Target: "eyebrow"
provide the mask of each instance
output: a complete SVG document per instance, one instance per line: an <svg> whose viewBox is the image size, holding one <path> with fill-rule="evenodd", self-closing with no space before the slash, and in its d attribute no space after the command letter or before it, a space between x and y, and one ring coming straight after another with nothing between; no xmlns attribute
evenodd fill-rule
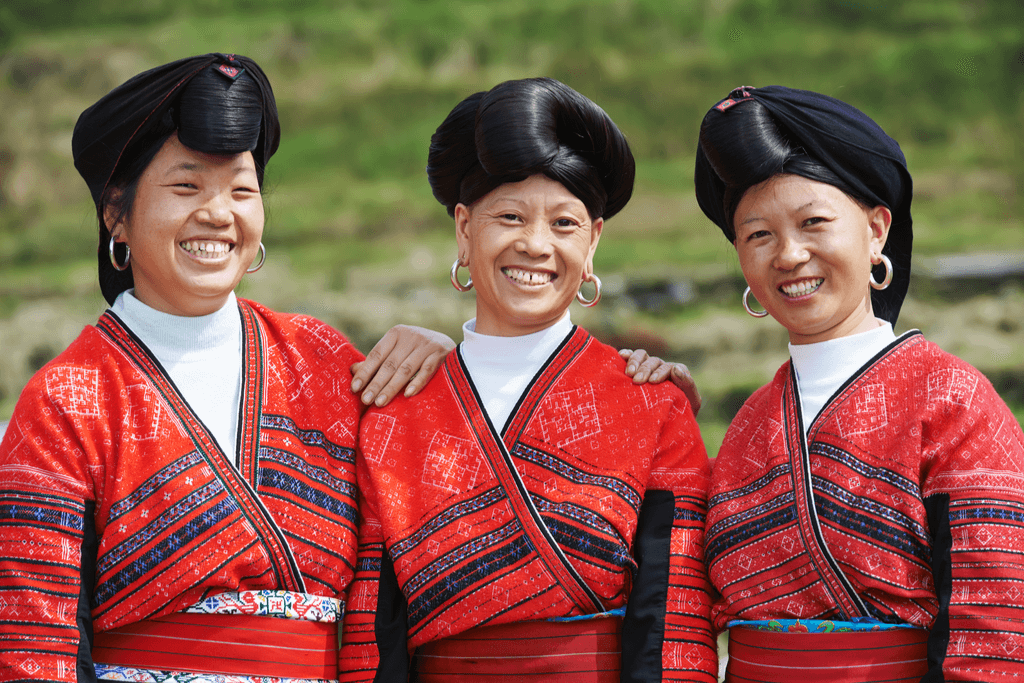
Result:
<svg viewBox="0 0 1024 683"><path fill-rule="evenodd" d="M177 171L185 170L186 171L193 171L195 172L205 170L206 166L199 162L183 162L176 165L169 169L165 175L169 175Z"/></svg>
<svg viewBox="0 0 1024 683"><path fill-rule="evenodd" d="M795 209L793 213L797 213L815 205L819 205L828 206L827 202L815 199L808 202ZM766 220L759 216L753 216L741 222L741 225L745 225L752 222Z"/></svg>

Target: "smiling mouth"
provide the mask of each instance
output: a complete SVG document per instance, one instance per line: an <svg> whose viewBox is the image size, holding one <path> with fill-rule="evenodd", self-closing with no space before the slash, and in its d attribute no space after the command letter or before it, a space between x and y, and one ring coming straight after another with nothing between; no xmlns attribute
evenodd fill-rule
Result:
<svg viewBox="0 0 1024 683"><path fill-rule="evenodd" d="M817 290L823 282L825 278L812 278L789 284L779 286L779 290L787 297L796 298L809 294Z"/></svg>
<svg viewBox="0 0 1024 683"><path fill-rule="evenodd" d="M179 245L183 250L198 258L206 258L210 259L224 256L234 248L234 245L226 242L201 240L180 241Z"/></svg>
<svg viewBox="0 0 1024 683"><path fill-rule="evenodd" d="M558 276L549 272L541 272L510 267L501 268L502 273L516 283L528 286L539 286L547 284L554 280Z"/></svg>

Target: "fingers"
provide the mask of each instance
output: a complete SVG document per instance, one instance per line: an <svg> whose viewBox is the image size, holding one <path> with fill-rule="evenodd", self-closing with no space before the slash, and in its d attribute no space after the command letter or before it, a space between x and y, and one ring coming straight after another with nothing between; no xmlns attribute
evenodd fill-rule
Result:
<svg viewBox="0 0 1024 683"><path fill-rule="evenodd" d="M651 356L641 362L632 378L635 384L641 384L647 382L655 383L664 380L667 372L660 372L660 379L656 379L655 373L668 364L660 358Z"/></svg>
<svg viewBox="0 0 1024 683"><path fill-rule="evenodd" d="M359 399L366 405L384 406L404 388L406 397L413 395L424 387L436 371L447 354L456 344L444 334L422 328L403 325L397 325L390 330L371 351L363 363L353 365L353 391L358 391L365 383L365 389Z"/></svg>
<svg viewBox="0 0 1024 683"><path fill-rule="evenodd" d="M448 353L439 351L429 354L422 362L419 370L407 384L403 393L407 397L416 395L427 383L433 376Z"/></svg>
<svg viewBox="0 0 1024 683"><path fill-rule="evenodd" d="M358 392L374 378L385 359L389 357L397 342L399 336L393 327L381 338L369 353L363 362L352 365L353 377L350 389L354 392ZM365 392L362 400L367 405L374 400L372 396L367 399ZM373 394L381 387L377 386Z"/></svg>
<svg viewBox="0 0 1024 683"><path fill-rule="evenodd" d="M670 376L673 383L684 392L691 405L694 415L698 413L700 409L702 401L695 382L690 374L689 370L686 365L679 363L671 364L672 369Z"/></svg>
<svg viewBox="0 0 1024 683"><path fill-rule="evenodd" d="M638 370L649 357L646 351L642 349L639 349L629 352L625 372L628 376L633 377L636 382L635 375ZM620 355L624 354L625 350L621 350ZM640 382L646 381L646 377L644 380L640 380Z"/></svg>

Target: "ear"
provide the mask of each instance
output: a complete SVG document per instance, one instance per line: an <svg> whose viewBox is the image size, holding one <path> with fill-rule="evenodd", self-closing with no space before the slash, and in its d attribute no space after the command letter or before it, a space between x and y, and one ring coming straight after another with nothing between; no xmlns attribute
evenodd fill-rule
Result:
<svg viewBox="0 0 1024 683"><path fill-rule="evenodd" d="M471 244L471 238L469 225L471 216L471 210L465 205L460 203L455 206L454 214L456 235L456 239L458 247L458 257L463 266L469 266L469 255Z"/></svg>
<svg viewBox="0 0 1024 683"><path fill-rule="evenodd" d="M104 223L110 233L115 239L115 241L124 242L123 238L126 232L124 222L117 219L117 212L115 208L121 197L121 190L117 189L112 189L108 198L104 205L103 212Z"/></svg>
<svg viewBox="0 0 1024 683"><path fill-rule="evenodd" d="M870 248L873 264L881 260L878 259L887 240L888 234L892 221L892 215L890 210L881 204L867 211L868 226L871 230L870 243Z"/></svg>
<svg viewBox="0 0 1024 683"><path fill-rule="evenodd" d="M590 244L587 258L584 270L584 279L587 279L594 271L593 258L603 230L603 217L600 217L592 222Z"/></svg>

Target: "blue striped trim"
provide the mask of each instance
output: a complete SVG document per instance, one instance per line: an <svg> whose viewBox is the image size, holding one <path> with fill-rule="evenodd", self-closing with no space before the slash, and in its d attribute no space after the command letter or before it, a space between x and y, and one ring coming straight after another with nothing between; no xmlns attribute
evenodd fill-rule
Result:
<svg viewBox="0 0 1024 683"><path fill-rule="evenodd" d="M408 608L408 617L411 631L444 604L467 593L471 587L493 574L497 569L510 566L528 557L535 552L525 536L520 535L508 543L458 569L444 574L438 582L410 601Z"/></svg>
<svg viewBox="0 0 1024 683"><path fill-rule="evenodd" d="M396 561L405 554L433 535L445 526L460 518L489 507L506 498L504 490L498 485L472 498L447 508L442 512L422 525L416 532L405 539L399 541L389 548L390 556Z"/></svg>
<svg viewBox="0 0 1024 683"><path fill-rule="evenodd" d="M263 429L275 429L289 433L297 437L304 445L317 447L324 450L333 457L350 464L355 464L355 453L354 449L338 445L326 438L323 432L318 430L304 430L299 428L292 419L286 416L270 415L262 415L260 423Z"/></svg>
<svg viewBox="0 0 1024 683"><path fill-rule="evenodd" d="M238 509L233 499L228 498L202 513L199 517L178 528L174 533L167 536L149 551L117 573L110 579L97 585L95 593L95 604L101 605L125 588L166 564L170 558L183 548L195 543L197 537L204 534L230 516L238 513ZM204 577L196 576L196 584Z"/></svg>
<svg viewBox="0 0 1024 683"><path fill-rule="evenodd" d="M541 450L526 446L517 442L511 454L522 459L555 472L565 479L581 485L602 487L621 496L638 514L643 497L633 488L620 479L614 476L602 476L585 472L552 455Z"/></svg>

